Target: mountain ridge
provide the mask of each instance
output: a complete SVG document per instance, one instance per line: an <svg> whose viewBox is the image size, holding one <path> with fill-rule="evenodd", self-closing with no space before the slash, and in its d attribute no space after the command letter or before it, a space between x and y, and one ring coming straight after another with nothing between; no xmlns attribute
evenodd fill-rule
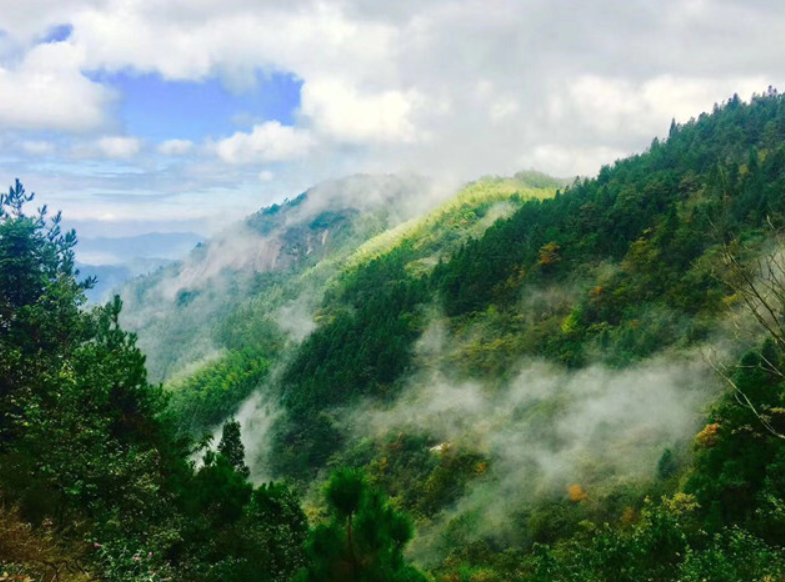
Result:
<svg viewBox="0 0 785 582"><path fill-rule="evenodd" d="M82 582L87 574L118 582L161 575L171 580L344 580L347 572L387 580L459 582L614 580L625 582L774 581L784 577L785 419L784 263L785 225L785 98L772 90L743 104L736 96L686 124L673 124L667 140L655 139L646 151L602 168L597 177L521 192L506 179L487 179L413 223L389 204L388 188L352 210L332 183L335 207L304 198L258 212L242 227L200 247L184 262L128 285L126 318L138 317L150 367L173 371L166 386L149 384L135 334L121 329L121 299L88 310L74 264L75 237L44 214L24 215L25 192L19 181L0 200L0 384L0 524L0 565L43 576L60 564L81 564L59 572L67 581ZM367 176L342 182L355 196L375 182ZM417 186L403 193L423 197Z"/></svg>

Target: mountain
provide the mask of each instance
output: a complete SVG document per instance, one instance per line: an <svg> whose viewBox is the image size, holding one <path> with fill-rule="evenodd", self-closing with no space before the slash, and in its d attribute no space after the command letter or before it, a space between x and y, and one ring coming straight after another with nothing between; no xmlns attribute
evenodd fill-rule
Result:
<svg viewBox="0 0 785 582"><path fill-rule="evenodd" d="M81 237L77 251L77 257L81 263L98 266L124 264L140 259L178 260L185 256L198 244L204 240L203 236L188 232L184 233L173 232L169 233L148 233L134 236L112 237L103 236L99 237Z"/></svg>
<svg viewBox="0 0 785 582"><path fill-rule="evenodd" d="M138 333L140 345L148 355L148 366L154 378L166 379L174 394L173 407L188 421L187 432L206 430L237 411L240 405L317 325L319 304L345 271L417 231L431 233L420 268L436 265L439 254L462 243L468 236L479 234L499 217L509 214L527 197L553 196L555 182L533 189L526 180L543 179L541 175L520 175L514 178L487 178L466 187L457 197L438 204L443 195L422 179L360 176L323 184L282 205L263 209L194 252L187 260L130 283L122 294L127 306L125 324ZM424 217L417 214L424 203L438 206Z"/></svg>
<svg viewBox="0 0 785 582"><path fill-rule="evenodd" d="M270 310L299 296L301 287L317 286L335 270L330 263L349 253L369 237L408 218L417 211L431 187L420 177L354 176L345 179L324 183L282 204L265 208L200 245L184 259L150 276L131 283L121 292L126 303L125 324L139 333L140 343L148 354L148 366L154 379L169 379L187 366L194 366L221 353L223 336L231 333L231 324L221 325L243 305L255 298L271 303Z"/></svg>
<svg viewBox="0 0 785 582"><path fill-rule="evenodd" d="M785 97L772 90L745 103L735 97L684 124L672 124L666 140L654 139L646 151L603 167L597 176L565 183L534 172L483 178L450 193L419 177L356 176L319 185L290 201L263 209L194 249L188 257L123 285L122 301L87 310L74 272L72 236L20 211L26 196L19 183L0 199L0 546L0 569L38 578L215 580L546 581L602 580L679 582L785 580L785 390L785 257ZM145 363L155 377L163 386L148 383Z"/></svg>
<svg viewBox="0 0 785 582"><path fill-rule="evenodd" d="M680 476L691 464L690 442L722 386L702 354L720 352L722 359L739 357L757 338L745 344L720 341L735 303L726 281L731 277L723 245L734 237L759 250L768 228L782 225L785 208L782 98L776 94L755 98L748 106L735 99L683 125L673 125L667 141L654 140L648 152L605 166L596 178L564 183L528 173L507 179L481 179L429 212L398 223L382 221L335 251L319 248L325 226L314 225L275 245L253 243L255 262L249 262L247 250L233 260L231 273L207 267L207 258L199 259L201 279L221 272L222 292L211 291L221 304L208 325L199 322L200 340L206 346L195 353L209 362L191 369L184 362L170 385L182 430L198 434L231 414L242 420L252 474L258 479L295 478L305 488L319 486L321 472L330 465L361 465L420 525L416 554L421 563L447 567L475 542L494 549L562 540L579 522L619 521L626 513L645 520L644 496L674 493ZM288 216L308 197L248 219L265 236L278 231L278 215ZM199 299L198 283L170 287L171 298L185 308ZM339 215L352 222L374 215L373 208L354 214L345 207ZM282 251L291 239L292 249L310 249L314 259ZM177 325L178 316L162 315L160 331ZM249 272L267 276L254 287ZM144 346L146 328L138 327Z"/></svg>
<svg viewBox="0 0 785 582"><path fill-rule="evenodd" d="M132 278L148 274L185 256L205 239L201 236L193 233L148 233L140 235L121 237L80 237L77 252L77 267L82 277L95 277L95 286L86 292L89 302L95 304L108 300L113 290Z"/></svg>
<svg viewBox="0 0 785 582"><path fill-rule="evenodd" d="M127 262L114 265L90 265L77 262L76 266L81 277L88 277L95 278L95 285L85 293L90 304L97 304L109 300L113 290L132 278L149 274L164 266L171 264L174 261L167 259L143 258L136 258Z"/></svg>

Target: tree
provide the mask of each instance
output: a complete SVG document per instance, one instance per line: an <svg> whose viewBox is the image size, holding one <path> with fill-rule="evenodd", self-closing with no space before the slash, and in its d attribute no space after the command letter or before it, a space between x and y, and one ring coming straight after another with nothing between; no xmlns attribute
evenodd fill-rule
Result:
<svg viewBox="0 0 785 582"><path fill-rule="evenodd" d="M34 195L26 193L18 179L7 194L0 194L0 352L0 452L4 444L13 439L25 420L25 403L35 397L29 379L47 380L36 386L37 398L53 390L52 376L56 376L62 357L87 338L80 309L84 302L83 292L92 282L76 283L72 248L77 243L74 231L63 234L60 228L60 214L48 220L46 207L41 208L34 216L27 216L23 209L24 204L33 200Z"/></svg>
<svg viewBox="0 0 785 582"><path fill-rule="evenodd" d="M245 462L245 450L241 438L241 428L239 422L233 419L228 421L223 425L222 434L222 438L218 447L218 451L239 474L246 478L250 476L250 471Z"/></svg>
<svg viewBox="0 0 785 582"><path fill-rule="evenodd" d="M736 238L722 245L722 256L727 270L723 281L734 293L733 297L744 306L744 313L751 315L759 331L763 332L767 340L760 350L755 350L755 356L748 356L755 360L755 366L781 380L785 379L785 371L777 360L777 354L785 354L785 257L780 250L782 236L774 234L774 248L766 252L747 248ZM749 410L763 427L774 437L785 441L785 428L774 423L768 410L760 408L761 403L750 397L737 380L740 374L744 376L749 373L749 367L743 362L738 366L727 366L712 362L713 367L730 386L739 405Z"/></svg>
<svg viewBox="0 0 785 582"><path fill-rule="evenodd" d="M331 515L330 523L315 527L306 545L308 564L300 574L300 582L425 582L424 576L404 560L403 550L413 535L413 526L408 517L392 508L382 493L369 485L363 473L353 469L340 469L334 472L325 490L325 495Z"/></svg>
<svg viewBox="0 0 785 582"><path fill-rule="evenodd" d="M678 470L678 464L670 448L666 448L663 453L658 462L657 469L657 474L660 479L667 479L674 475Z"/></svg>
<svg viewBox="0 0 785 582"><path fill-rule="evenodd" d="M124 331L118 324L123 302L117 297L106 305L86 310L83 292L92 281L78 283L73 257L76 234L60 232L59 215L50 220L44 207L29 217L23 206L33 200L18 181L7 194L0 195L0 523L0 572L29 572L42 580L86 578L116 582L158 578L199 582L210 580L284 582L302 566L306 521L295 497L285 488L273 484L255 490L249 482L238 422L227 422L218 452L209 452L201 469L195 473L190 440L177 438L163 388L148 383L144 356L136 345L136 335ZM2 551L7 543L16 544L14 552Z"/></svg>

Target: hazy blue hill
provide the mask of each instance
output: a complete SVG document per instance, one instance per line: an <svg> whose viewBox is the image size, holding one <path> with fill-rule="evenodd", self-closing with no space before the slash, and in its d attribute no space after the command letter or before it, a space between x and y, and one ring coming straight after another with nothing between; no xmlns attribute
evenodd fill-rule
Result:
<svg viewBox="0 0 785 582"><path fill-rule="evenodd" d="M164 266L171 264L174 260L157 258L135 258L119 264L97 265L90 265L77 262L75 266L79 269L81 277L95 277L96 281L95 286L86 292L88 300L93 304L106 301L111 298L112 291L132 278L149 274Z"/></svg>
<svg viewBox="0 0 785 582"><path fill-rule="evenodd" d="M135 259L158 259L175 260L183 258L199 243L203 241L204 237L195 233L153 233L124 237L81 237L77 251L78 258L83 264L102 265L114 265L126 263Z"/></svg>

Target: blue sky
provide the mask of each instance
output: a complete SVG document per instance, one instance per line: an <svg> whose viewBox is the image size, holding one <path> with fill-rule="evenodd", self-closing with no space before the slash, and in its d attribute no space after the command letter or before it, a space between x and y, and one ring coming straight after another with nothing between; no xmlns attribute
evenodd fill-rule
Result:
<svg viewBox="0 0 785 582"><path fill-rule="evenodd" d="M655 136L665 136L672 117L683 122L736 93L746 98L771 86L785 88L785 45L770 42L785 33L785 4L771 0L666 0L632 5L621 0L586 3L578 0L447 0L380 2L357 0L224 0L218 2L183 0L30 0L0 3L0 183L19 177L46 202L92 232L213 231L260 207L293 196L321 180L356 173L419 173L451 187L485 174L510 174L530 167L564 177L594 174L602 164L644 149Z"/></svg>
<svg viewBox="0 0 785 582"><path fill-rule="evenodd" d="M293 126L300 103L300 89L303 83L293 75L280 73L264 74L259 72L252 86L231 90L218 78L195 81L176 81L166 80L156 73L139 74L129 71L108 73L99 71L88 73L90 79L112 89L120 95L118 115L125 133L149 140L185 139L195 141L209 138L218 139L239 129L245 129L263 121L276 120L284 125Z"/></svg>

